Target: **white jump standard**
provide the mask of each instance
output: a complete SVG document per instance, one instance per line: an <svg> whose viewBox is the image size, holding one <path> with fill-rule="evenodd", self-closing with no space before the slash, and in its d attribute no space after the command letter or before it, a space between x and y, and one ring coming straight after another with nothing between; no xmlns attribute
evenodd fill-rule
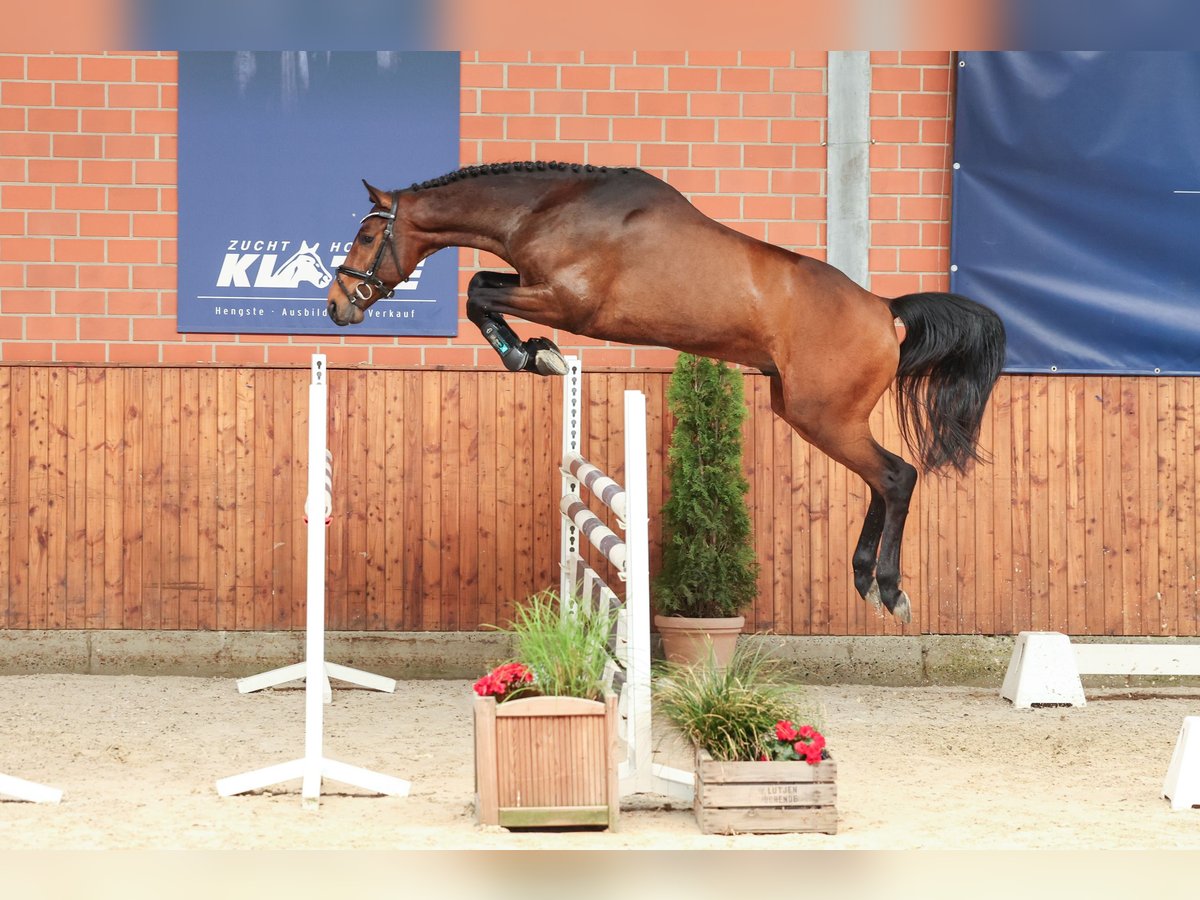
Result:
<svg viewBox="0 0 1200 900"><path fill-rule="evenodd" d="M29 802L58 804L62 797L62 790L46 786L12 776L0 774L0 795L10 797Z"/></svg>
<svg viewBox="0 0 1200 900"><path fill-rule="evenodd" d="M624 391L624 461L626 486L622 487L581 456L582 403L580 361L567 356L563 393L563 422L561 562L560 596L567 602L572 597L618 610L614 653L626 670L620 688L619 719L627 755L619 770L621 796L651 792L682 800L693 799L693 774L652 762L649 568L645 412L645 396L639 391ZM624 605L580 555L581 534L614 566L627 588ZM582 487L616 514L625 533L624 539L607 527L582 499Z"/></svg>
<svg viewBox="0 0 1200 900"><path fill-rule="evenodd" d="M332 678L375 690L391 693L395 691L396 683L394 679L326 661L322 683L324 702L331 703L332 690L328 679ZM248 693L305 678L307 673L307 663L300 662L251 676L242 678L237 681L239 693ZM329 526L332 515L332 455L327 448L325 455L324 524ZM310 521L306 512L305 521Z"/></svg>
<svg viewBox="0 0 1200 900"><path fill-rule="evenodd" d="M320 515L324 468L320 462L326 458L328 410L326 361L323 353L312 356L312 379L309 389L308 487L306 507L308 513L305 692L305 746L302 758L219 780L216 788L223 797L248 792L301 777L303 805L312 808L319 804L321 781L326 778L382 794L404 796L410 792L410 782L326 758L323 754L323 722L326 667L324 657L326 540L324 523Z"/></svg>

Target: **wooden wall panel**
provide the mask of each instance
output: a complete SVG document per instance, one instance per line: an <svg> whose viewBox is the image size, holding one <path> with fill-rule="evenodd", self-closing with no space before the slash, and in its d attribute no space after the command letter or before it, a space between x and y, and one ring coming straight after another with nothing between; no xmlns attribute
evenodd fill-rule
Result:
<svg viewBox="0 0 1200 900"><path fill-rule="evenodd" d="M1011 633L1029 628L1124 636L1199 634L1196 378L1005 376L998 385L983 426L980 446L995 461L958 476L923 476L913 501L902 559L905 588L913 599L914 622L905 628L877 614L854 594L849 563L869 494L857 478L809 447L771 414L766 378L747 376L746 464L761 572L759 597L747 616L755 629L783 634ZM6 628L291 629L303 628L305 447L308 369L24 366L0 366L0 468L7 497L0 519L0 624ZM506 621L521 597L557 583L560 382L500 372L333 370L329 446L334 454L335 506L329 536L327 616L331 628L350 630L472 630ZM623 389L647 393L652 572L661 561L664 450L672 427L664 373L594 373L585 376L585 456L621 479ZM899 431L889 397L871 419L880 442L899 450Z"/></svg>

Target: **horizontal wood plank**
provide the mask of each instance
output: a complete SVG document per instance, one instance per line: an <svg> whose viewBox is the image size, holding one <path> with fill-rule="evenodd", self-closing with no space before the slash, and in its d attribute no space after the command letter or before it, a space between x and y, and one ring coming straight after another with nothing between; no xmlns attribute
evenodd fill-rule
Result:
<svg viewBox="0 0 1200 900"><path fill-rule="evenodd" d="M699 793L699 802L705 806L720 807L763 807L768 808L791 807L816 807L837 805L837 789L835 783L789 781L785 782L729 783L715 783L700 781L698 785Z"/></svg>
<svg viewBox="0 0 1200 900"><path fill-rule="evenodd" d="M813 832L829 834L837 834L837 808L828 807L801 809L746 808L716 809L702 807L696 810L696 819L702 833L709 834L774 833L796 833Z"/></svg>
<svg viewBox="0 0 1200 900"><path fill-rule="evenodd" d="M715 761L705 750L697 750L697 771L700 782L719 783L773 783L788 782L803 783L822 782L831 783L836 781L837 769L835 760L827 759L814 766L801 761Z"/></svg>
<svg viewBox="0 0 1200 900"><path fill-rule="evenodd" d="M513 700L498 704L496 714L497 718L517 718L571 716L603 716L605 712L605 703L582 698L553 696L555 697L535 697Z"/></svg>
<svg viewBox="0 0 1200 900"><path fill-rule="evenodd" d="M588 826L608 826L610 817L609 806L582 806L580 807L530 807L500 808L498 814L498 823L503 827L516 828L523 827L538 828Z"/></svg>

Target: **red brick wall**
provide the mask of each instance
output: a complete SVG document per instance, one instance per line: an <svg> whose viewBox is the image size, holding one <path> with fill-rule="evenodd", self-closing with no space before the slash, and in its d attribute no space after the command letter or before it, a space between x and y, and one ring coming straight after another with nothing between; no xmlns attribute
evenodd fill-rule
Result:
<svg viewBox="0 0 1200 900"><path fill-rule="evenodd" d="M180 335L175 332L177 66L172 53L103 54L0 54L0 361L300 364L319 346L336 365L495 367L495 356L464 318L458 340L339 337L323 340L284 336ZM749 234L813 256L824 256L826 54L819 52L569 52L557 53L463 53L461 163L534 158L639 166L666 178L708 214ZM873 54L871 246L873 289L885 295L946 287L951 54L903 51ZM655 348L632 348L554 333L559 344L581 354L587 367L669 367L674 354ZM499 262L465 249L461 253L463 286L475 268ZM523 335L538 333L531 325L517 325Z"/></svg>

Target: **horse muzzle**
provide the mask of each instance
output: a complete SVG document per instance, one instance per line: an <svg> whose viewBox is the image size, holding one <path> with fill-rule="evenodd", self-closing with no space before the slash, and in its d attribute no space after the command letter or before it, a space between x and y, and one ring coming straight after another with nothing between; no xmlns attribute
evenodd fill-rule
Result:
<svg viewBox="0 0 1200 900"><path fill-rule="evenodd" d="M344 326L361 323L364 318L364 311L350 302L340 306L336 300L330 300L328 306L328 314L332 322L339 326Z"/></svg>

